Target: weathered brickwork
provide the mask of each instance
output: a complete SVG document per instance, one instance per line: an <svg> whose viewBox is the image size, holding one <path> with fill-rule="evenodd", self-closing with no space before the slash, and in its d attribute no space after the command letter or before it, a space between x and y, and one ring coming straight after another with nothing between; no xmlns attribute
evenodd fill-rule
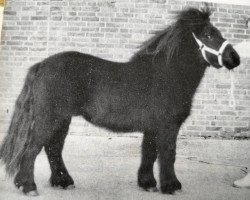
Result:
<svg viewBox="0 0 250 200"><path fill-rule="evenodd" d="M20 91L28 68L33 64L52 54L67 50L75 50L91 54L114 61L127 61L137 50L138 46L152 35L155 30L161 29L172 23L177 12L186 7L191 6L200 7L203 3L181 0L71 0L8 0L5 8L0 58L0 97L1 101L0 112L0 134L5 135L17 96ZM250 132L250 59L242 59L242 65L231 74L225 69L216 70L212 67L208 69L195 97L192 113L182 128L181 134L191 136L218 137L228 137L241 136ZM213 7L212 23L221 30L223 34L231 43L236 44L246 40L250 40L250 28L246 28L245 19L250 17L250 6L239 6L224 4L209 4ZM72 121L70 133L87 134L98 133L99 129L92 126L77 118Z"/></svg>

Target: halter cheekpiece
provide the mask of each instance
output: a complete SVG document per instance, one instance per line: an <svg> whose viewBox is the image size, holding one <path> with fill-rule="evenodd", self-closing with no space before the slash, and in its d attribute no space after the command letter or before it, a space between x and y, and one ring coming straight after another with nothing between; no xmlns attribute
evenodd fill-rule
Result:
<svg viewBox="0 0 250 200"><path fill-rule="evenodd" d="M194 38L199 46L202 53L204 59L210 64L211 64L207 58L206 53L207 52L211 53L217 56L218 58L218 62L220 66L223 66L222 55L226 47L229 43L227 40L224 41L221 46L219 50L218 51L211 48L205 45L202 41L198 39L194 33L192 33Z"/></svg>

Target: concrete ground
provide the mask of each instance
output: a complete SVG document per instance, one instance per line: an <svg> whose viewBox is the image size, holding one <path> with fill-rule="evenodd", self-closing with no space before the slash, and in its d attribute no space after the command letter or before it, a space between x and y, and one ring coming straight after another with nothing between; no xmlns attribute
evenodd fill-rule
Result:
<svg viewBox="0 0 250 200"><path fill-rule="evenodd" d="M35 178L40 196L36 197L27 197L14 187L12 179L6 178L3 167L0 168L0 200L44 199L49 200L63 199L86 200L106 199L123 200L135 200L139 199L148 200L166 199L173 200L177 199L194 200L250 200L250 189L241 189L232 187L233 181L244 176L250 166L250 141L242 140L191 139L181 138L178 141L177 157L175 166L177 175L183 186L182 191L178 192L174 195L165 195L158 192L146 192L140 189L137 185L137 172L140 161L140 152L141 138L122 137L68 136L64 150L64 159L70 173L74 179L76 188L69 190L64 190L57 188L51 188L48 182L50 171L46 156L43 151L37 158L35 168ZM156 163L155 168L155 176L158 181L158 167Z"/></svg>

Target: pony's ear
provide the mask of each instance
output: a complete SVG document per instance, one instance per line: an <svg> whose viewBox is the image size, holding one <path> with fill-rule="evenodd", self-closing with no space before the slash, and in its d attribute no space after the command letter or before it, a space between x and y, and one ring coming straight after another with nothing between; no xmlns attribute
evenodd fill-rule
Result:
<svg viewBox="0 0 250 200"><path fill-rule="evenodd" d="M207 2L203 2L202 5L204 6L200 9L202 13L206 15L207 18L209 18L215 10L215 8L213 8L213 3L209 2L211 3Z"/></svg>

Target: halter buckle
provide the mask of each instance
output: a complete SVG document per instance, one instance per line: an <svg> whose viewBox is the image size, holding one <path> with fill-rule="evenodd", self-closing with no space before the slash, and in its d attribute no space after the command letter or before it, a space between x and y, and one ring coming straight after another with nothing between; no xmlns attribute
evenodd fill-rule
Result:
<svg viewBox="0 0 250 200"><path fill-rule="evenodd" d="M203 44L202 44L199 49L200 50L202 50L203 49L205 45Z"/></svg>

